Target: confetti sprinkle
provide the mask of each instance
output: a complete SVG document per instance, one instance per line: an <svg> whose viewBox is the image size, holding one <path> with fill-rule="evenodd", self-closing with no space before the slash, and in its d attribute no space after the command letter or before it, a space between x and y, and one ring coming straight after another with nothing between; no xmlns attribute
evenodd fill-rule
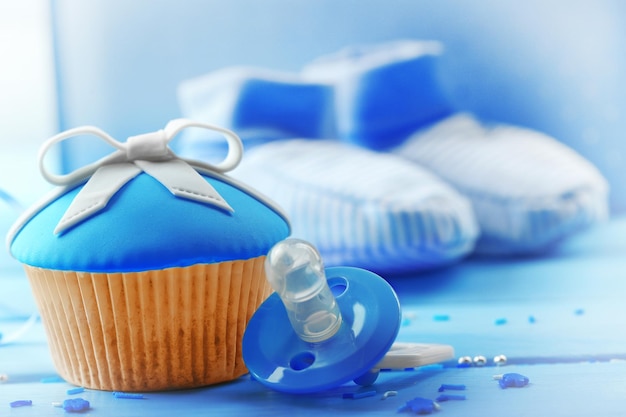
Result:
<svg viewBox="0 0 626 417"><path fill-rule="evenodd" d="M14 408L26 406L32 406L32 400L16 400L18 401L14 401L9 404L11 408Z"/></svg>
<svg viewBox="0 0 626 417"><path fill-rule="evenodd" d="M443 402L453 400L462 400L460 401L466 400L466 396L464 395L463 395L442 394L437 397L435 401L439 402Z"/></svg>
<svg viewBox="0 0 626 417"><path fill-rule="evenodd" d="M439 387L438 392L443 392L446 390L465 390L466 388L467 387L463 384L443 384Z"/></svg>
<svg viewBox="0 0 626 417"><path fill-rule="evenodd" d="M519 388L525 386L529 384L529 378L523 375L516 373L507 373L502 375L494 375L494 379L499 381L499 384L502 389L513 387Z"/></svg>
<svg viewBox="0 0 626 417"><path fill-rule="evenodd" d="M78 387L76 388L69 389L65 392L69 395L72 395L84 392L85 390L86 389L82 387Z"/></svg>
<svg viewBox="0 0 626 417"><path fill-rule="evenodd" d="M431 400L426 398L417 397L407 402L405 405L404 405L398 409L398 412L408 411L409 410L419 414L430 414L439 409L439 405L435 402Z"/></svg>
<svg viewBox="0 0 626 417"><path fill-rule="evenodd" d="M132 393L118 392L114 392L113 394L115 398L120 399L144 399L144 394Z"/></svg>
<svg viewBox="0 0 626 417"><path fill-rule="evenodd" d="M67 412L82 412L90 409L90 405L89 401L85 400L82 398L77 398L73 399L68 399L64 400L62 404L62 408Z"/></svg>

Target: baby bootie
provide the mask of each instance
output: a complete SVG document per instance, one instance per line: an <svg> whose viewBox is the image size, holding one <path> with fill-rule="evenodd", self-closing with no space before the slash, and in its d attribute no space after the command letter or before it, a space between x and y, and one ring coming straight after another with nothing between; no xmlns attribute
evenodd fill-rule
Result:
<svg viewBox="0 0 626 417"><path fill-rule="evenodd" d="M426 169L395 155L378 153L334 140L316 140L295 139L271 142L251 149L232 175L261 191L280 205L287 212L292 228L292 236L314 242L327 266L348 265L368 269L382 274L430 269L458 261L472 251L479 232L470 204L466 199Z"/></svg>
<svg viewBox="0 0 626 417"><path fill-rule="evenodd" d="M443 48L438 42L397 41L387 44L347 48L334 54L319 58L304 68L302 74L305 79L313 83L325 83L334 87L334 104L336 136L344 140L375 150L385 150L397 145L418 129L452 114L454 110L440 89L435 68L438 56Z"/></svg>
<svg viewBox="0 0 626 417"><path fill-rule="evenodd" d="M606 181L594 166L567 146L537 131L506 125L483 125L469 114L457 114L415 133L402 144L391 151L432 170L471 200L482 233L476 249L485 254L512 254L536 252L547 248L574 232L605 219L608 215L608 186Z"/></svg>
<svg viewBox="0 0 626 417"><path fill-rule="evenodd" d="M287 75L265 70L228 68L183 83L179 91L182 113L186 117L230 128L242 136L246 154L233 176L256 188L277 202L289 216L294 236L311 242L318 248L327 265L351 265L383 273L421 270L449 264L462 258L472 251L479 233L470 203L457 192L426 170L397 156L378 153L337 141L320 139L335 136L331 117L333 90L328 84L304 81L296 75ZM187 136L179 153L188 157L208 159L220 144L199 136Z"/></svg>
<svg viewBox="0 0 626 417"><path fill-rule="evenodd" d="M338 136L343 140L377 150L386 150L426 167L453 186L470 200L481 230L477 251L486 253L519 254L544 250L576 230L602 220L607 216L608 188L606 181L594 166L566 146L547 136L531 130L502 125L484 126L470 115L458 115L438 88L435 65L437 51L436 44L413 41L399 41L357 49L318 59L303 69L304 78L312 82L326 82L335 88L335 116Z"/></svg>
<svg viewBox="0 0 626 417"><path fill-rule="evenodd" d="M247 149L273 140L297 137L316 138L332 136L333 128L331 99L333 93L331 87L325 84L308 82L297 75L258 68L244 67L228 67L202 76L184 81L178 87L178 97L182 114L193 120L200 120L227 128L237 132ZM179 145L181 152L204 157L210 160L213 154L225 154L226 146L218 134L213 141L204 131L190 129L182 139Z"/></svg>

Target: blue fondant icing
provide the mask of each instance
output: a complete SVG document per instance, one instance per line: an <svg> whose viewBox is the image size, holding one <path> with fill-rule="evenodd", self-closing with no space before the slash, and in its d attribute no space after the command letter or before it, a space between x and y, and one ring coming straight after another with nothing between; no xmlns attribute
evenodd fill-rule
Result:
<svg viewBox="0 0 626 417"><path fill-rule="evenodd" d="M121 188L101 212L61 234L54 234L53 230L81 188L76 187L49 204L26 223L14 238L10 246L13 256L24 264L48 269L99 272L130 272L188 266L199 263L213 263L234 260L248 259L266 254L275 243L287 237L290 233L288 221L268 205L224 179L203 176L234 209L233 213L211 206L173 196L164 186L145 173L141 173Z"/></svg>

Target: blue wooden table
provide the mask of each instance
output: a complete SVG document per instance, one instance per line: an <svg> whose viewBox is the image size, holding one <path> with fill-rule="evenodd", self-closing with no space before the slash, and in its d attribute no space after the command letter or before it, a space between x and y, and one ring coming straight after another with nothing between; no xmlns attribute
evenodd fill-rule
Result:
<svg viewBox="0 0 626 417"><path fill-rule="evenodd" d="M441 384L464 384L467 390L448 393L464 395L466 399L441 402L437 414L448 416L624 416L626 412L626 238L626 219L616 218L606 224L573 237L551 253L540 257L513 259L471 258L455 266L416 276L387 277L399 295L404 317L399 337L401 341L446 343L454 346L457 357L482 355L489 360L485 366L458 367L456 361L409 371L383 372L373 387L374 395L358 399L344 399L342 394L358 392L363 389L351 383L333 390L312 395L291 395L274 392L245 376L231 383L193 390L144 394L144 399L117 399L111 393L90 390L74 395L66 394L73 386L63 382L41 382L55 374L41 324L37 323L15 343L0 347L0 373L8 376L9 380L0 384L0 416L61 416L65 411L51 404L80 396L92 404L87 416L139 416L204 415L259 416L267 415L318 416L325 414L353 416L411 415L409 411L397 412L406 402L416 397L437 399ZM11 267L3 271L0 296L0 332L8 336L23 324L34 305L25 279L18 269ZM529 386L501 389L493 375L514 372L530 378ZM10 408L9 403L16 400L32 400L32 406ZM506 366L494 366L493 357L502 354L508 358ZM384 392L396 391L397 395L383 399Z"/></svg>

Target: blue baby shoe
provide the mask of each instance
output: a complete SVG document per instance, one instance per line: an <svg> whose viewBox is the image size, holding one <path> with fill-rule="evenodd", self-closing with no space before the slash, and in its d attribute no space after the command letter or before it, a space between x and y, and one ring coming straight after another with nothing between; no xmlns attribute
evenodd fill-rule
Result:
<svg viewBox="0 0 626 417"><path fill-rule="evenodd" d="M279 204L289 216L293 237L309 241L317 247L327 266L347 265L371 270L381 274L425 270L453 263L472 252L479 232L470 203L456 191L427 170L398 156L387 153L378 153L334 140L313 140L293 139L268 143L250 150L237 169L233 172L233 176L258 189Z"/></svg>
<svg viewBox="0 0 626 417"><path fill-rule="evenodd" d="M401 143L409 135L419 129L454 113L453 109L440 89L437 79L436 63L443 46L436 42L406 41L397 41L386 44L357 47L349 47L334 54L319 58L305 67L302 72L303 77L311 82L325 83L333 87L334 91L333 105L335 114L336 136L344 140L375 150L385 150Z"/></svg>
<svg viewBox="0 0 626 417"><path fill-rule="evenodd" d="M535 131L505 125L485 126L469 114L461 115L455 113L438 87L435 64L441 48L437 43L418 41L398 41L358 48L350 48L317 60L303 69L304 78L312 82L324 82L333 86L337 135L340 139L372 149L389 151L427 168L454 187L470 200L481 230L477 251L487 253L514 254L537 252L547 248L573 232L604 219L608 210L608 187L606 181L594 166L572 150L552 138Z"/></svg>
<svg viewBox="0 0 626 417"><path fill-rule="evenodd" d="M307 82L297 75L257 68L239 67L228 67L181 83L178 89L178 97L182 113L194 120L204 120L236 131L247 149L272 140L297 137L316 138L332 136L334 122L331 102L332 88L325 84ZM218 136L207 145L207 132L199 130L190 130L181 140L182 153L206 156L210 159L213 153L222 155L226 150L223 140Z"/></svg>
<svg viewBox="0 0 626 417"><path fill-rule="evenodd" d="M596 167L570 148L546 135L529 129L505 125L483 125L469 114L458 114L415 133L391 152L432 170L470 200L481 229L481 235L476 251L487 254L511 254L532 253L547 249L576 231L606 219L608 215L608 184Z"/></svg>

